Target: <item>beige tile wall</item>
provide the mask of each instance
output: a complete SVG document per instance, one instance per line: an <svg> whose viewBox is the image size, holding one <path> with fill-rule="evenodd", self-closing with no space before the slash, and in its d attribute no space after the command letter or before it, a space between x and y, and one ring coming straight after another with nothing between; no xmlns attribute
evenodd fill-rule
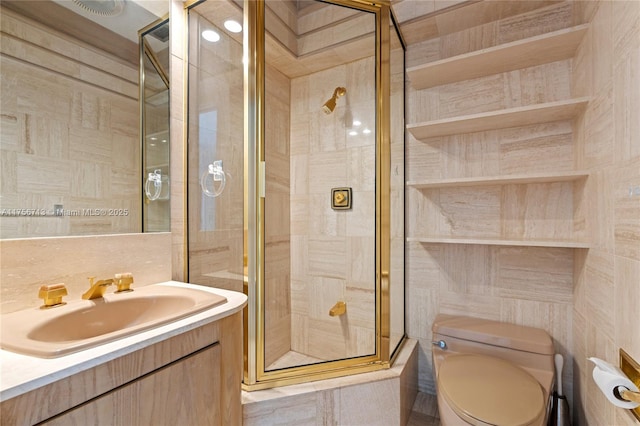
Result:
<svg viewBox="0 0 640 426"><path fill-rule="evenodd" d="M409 339L404 344L392 368L377 371L277 388L243 393L243 424L248 426L269 424L298 425L403 425L407 423L416 394L417 364L416 341Z"/></svg>
<svg viewBox="0 0 640 426"><path fill-rule="evenodd" d="M576 123L575 160L578 166L590 171L592 177L588 180L585 192L587 226L592 237L592 248L579 258L580 272L577 276L573 309L575 396L575 424L622 425L638 424L629 413L608 403L591 378L592 364L585 358L596 356L618 366L619 348L623 349L636 359L640 361L640 323L637 318L640 301L640 196L630 194L628 189L640 186L640 17L640 1L597 1L583 4L581 20L591 21L591 27L575 58L572 87L576 96L589 96L593 99L582 118Z"/></svg>
<svg viewBox="0 0 640 426"><path fill-rule="evenodd" d="M0 188L3 209L24 209L35 208L53 211L54 204L60 204L68 211L74 211L78 215L48 218L3 217L0 238L13 238L41 236L100 234L139 232L141 228L140 153L138 111L137 68L76 40L3 9L2 14L2 131L2 184ZM123 215L87 215L84 209L127 209Z"/></svg>
<svg viewBox="0 0 640 426"><path fill-rule="evenodd" d="M419 341L419 389L424 392L435 393L431 364L431 326L436 313L467 315L544 328L553 338L556 350L566 356L566 367L564 373L565 393L572 396L573 312L574 270L579 270L573 249L474 245L409 243L407 249L407 334ZM407 236L437 235L467 237L492 237L506 239L578 239L587 238L580 215L582 205L580 184L552 183L423 190L407 189ZM559 122L524 127L430 139L419 141L409 135L406 155L408 180L451 178L571 171L577 168L574 159L575 146L571 122ZM568 60L418 91L409 88L407 119L409 123L571 98L572 61ZM573 9L570 3L559 3L534 11L501 19L468 29L410 45L407 54L408 67L567 27L573 25Z"/></svg>
<svg viewBox="0 0 640 426"><path fill-rule="evenodd" d="M291 95L289 78L271 66L266 66L265 105L265 161L266 165L265 230L265 363L267 367L291 349L291 329L294 327L291 322L291 267L292 257L291 246L290 157L290 109Z"/></svg>
<svg viewBox="0 0 640 426"><path fill-rule="evenodd" d="M170 233L153 233L137 234L128 234L0 240L0 306L2 314L39 306L43 303L37 296L41 285L65 283L69 294L66 300L78 300L87 289L89 284L87 277L93 276L97 279L109 279L118 273L131 272L134 277L133 288L150 284L171 280L170 243Z"/></svg>
<svg viewBox="0 0 640 426"><path fill-rule="evenodd" d="M293 256L291 270L292 349L322 359L369 354L374 352L375 220L375 133L361 134L365 126L374 131L374 58L369 58L349 63L324 71L293 79L291 83L291 252ZM353 209L345 211L331 210L331 187L353 187ZM322 104L330 98L336 86L344 86L347 90L346 96L338 100L338 106L332 114L326 115L321 110ZM344 120L349 107L354 119L361 121L358 135L349 135ZM340 300L347 302L347 314L340 317L329 317L329 309Z"/></svg>

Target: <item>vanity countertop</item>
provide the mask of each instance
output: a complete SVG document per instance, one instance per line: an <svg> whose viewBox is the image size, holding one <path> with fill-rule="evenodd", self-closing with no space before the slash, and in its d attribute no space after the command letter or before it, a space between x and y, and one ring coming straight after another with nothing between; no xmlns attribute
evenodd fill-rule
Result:
<svg viewBox="0 0 640 426"><path fill-rule="evenodd" d="M46 385L73 375L119 357L234 314L243 309L247 302L247 296L238 292L172 281L157 284L160 285L179 286L208 291L226 297L227 302L185 318L85 350L56 358L40 358L15 353L0 349L0 401L4 401Z"/></svg>

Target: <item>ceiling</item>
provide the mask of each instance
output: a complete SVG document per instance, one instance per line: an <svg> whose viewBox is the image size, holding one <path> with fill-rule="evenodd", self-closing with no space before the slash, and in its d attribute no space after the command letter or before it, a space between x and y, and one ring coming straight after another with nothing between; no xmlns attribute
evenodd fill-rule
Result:
<svg viewBox="0 0 640 426"><path fill-rule="evenodd" d="M77 14L98 24L134 42L138 43L138 31L157 20L167 15L169 11L169 0L123 0L124 6L121 13L115 16L101 16L90 12L80 7L72 0L51 0L56 3L72 11ZM87 2L88 4L95 3L106 2L109 0L93 0ZM114 3L114 0L110 0L109 3Z"/></svg>

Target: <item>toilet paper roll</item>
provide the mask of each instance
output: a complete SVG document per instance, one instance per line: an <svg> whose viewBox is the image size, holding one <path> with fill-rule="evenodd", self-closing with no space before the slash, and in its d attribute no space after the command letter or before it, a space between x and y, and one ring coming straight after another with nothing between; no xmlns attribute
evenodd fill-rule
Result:
<svg viewBox="0 0 640 426"><path fill-rule="evenodd" d="M617 397L615 391L618 386L622 386L632 391L638 392L638 387L618 368L605 361L595 357L587 358L595 364L593 371L593 379L600 389L610 402L618 407L629 409L637 408L640 404L636 402L622 400Z"/></svg>

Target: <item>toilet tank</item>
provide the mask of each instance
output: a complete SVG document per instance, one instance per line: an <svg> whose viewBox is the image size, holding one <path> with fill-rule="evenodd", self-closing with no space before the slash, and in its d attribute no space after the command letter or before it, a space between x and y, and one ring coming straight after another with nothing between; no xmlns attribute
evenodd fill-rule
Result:
<svg viewBox="0 0 640 426"><path fill-rule="evenodd" d="M497 357L511 362L523 368L532 374L543 386L548 392L551 388L554 376L554 349L553 340L546 331L542 329L471 317L439 314L434 321L432 328L434 342L444 341L447 349L442 349L436 346L433 347L434 362L439 363L444 357L458 353L473 353Z"/></svg>
<svg viewBox="0 0 640 426"><path fill-rule="evenodd" d="M538 328L523 326L495 321L463 316L458 316L439 314L433 324L432 331L438 335L447 336L488 345L521 351L545 355L554 355L553 341L547 332Z"/></svg>

